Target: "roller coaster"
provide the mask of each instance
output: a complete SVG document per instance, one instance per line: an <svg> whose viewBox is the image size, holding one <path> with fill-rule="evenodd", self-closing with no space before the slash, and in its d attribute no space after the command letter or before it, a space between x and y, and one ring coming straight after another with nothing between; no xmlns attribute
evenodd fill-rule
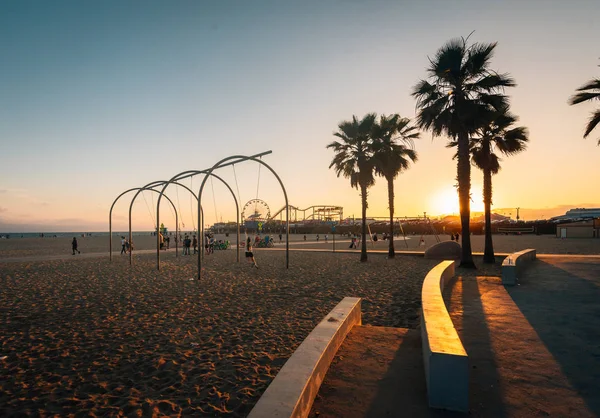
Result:
<svg viewBox="0 0 600 418"><path fill-rule="evenodd" d="M343 219L343 207L332 205L313 205L303 209L297 207L292 205L288 205L291 222L306 221L312 220L325 222L328 221L341 222ZM283 220L283 216L286 206L284 206L267 219L268 222L277 220L278 215L282 221ZM298 219L298 213L302 213L302 217Z"/></svg>

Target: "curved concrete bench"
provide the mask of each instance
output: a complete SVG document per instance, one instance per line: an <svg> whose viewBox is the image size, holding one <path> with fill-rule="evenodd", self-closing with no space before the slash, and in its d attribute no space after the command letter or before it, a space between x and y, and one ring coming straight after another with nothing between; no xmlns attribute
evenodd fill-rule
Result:
<svg viewBox="0 0 600 418"><path fill-rule="evenodd" d="M345 297L315 328L307 337L287 361L273 380L250 413L249 418L307 417L326 373L335 355L348 333L354 325L361 325L361 298Z"/></svg>
<svg viewBox="0 0 600 418"><path fill-rule="evenodd" d="M425 278L422 288L422 310L421 333L424 363L427 385L429 407L468 412L469 370L467 354L458 335L447 310L442 295L442 291L448 280L454 276L455 261L443 261L431 270Z"/></svg>
<svg viewBox="0 0 600 418"><path fill-rule="evenodd" d="M451 241L443 241L436 244L425 250L424 255L424 259L451 260L460 260L461 256L461 246L457 242Z"/></svg>
<svg viewBox="0 0 600 418"><path fill-rule="evenodd" d="M518 277L525 265L536 259L536 249L527 249L511 254L504 259L501 269L502 273L502 283L505 285L514 285L517 283Z"/></svg>

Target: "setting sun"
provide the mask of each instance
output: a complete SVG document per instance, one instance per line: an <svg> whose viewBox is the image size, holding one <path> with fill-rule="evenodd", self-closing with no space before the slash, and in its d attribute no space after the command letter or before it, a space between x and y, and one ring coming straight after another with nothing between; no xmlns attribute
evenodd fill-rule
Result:
<svg viewBox="0 0 600 418"><path fill-rule="evenodd" d="M432 200L432 209L434 214L439 215L450 215L452 214L459 215L459 205L457 189L451 185L450 187L440 190L433 195ZM484 212L484 207L482 199L482 191L480 187L472 186L471 191L472 200L471 203L471 212Z"/></svg>

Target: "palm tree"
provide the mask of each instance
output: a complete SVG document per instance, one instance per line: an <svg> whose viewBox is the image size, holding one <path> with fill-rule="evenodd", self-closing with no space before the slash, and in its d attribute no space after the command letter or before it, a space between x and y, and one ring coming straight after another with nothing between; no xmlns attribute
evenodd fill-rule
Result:
<svg viewBox="0 0 600 418"><path fill-rule="evenodd" d="M394 114L387 117L381 114L379 122L374 128L372 148L374 153L373 158L375 162L375 173L385 178L387 182L390 222L388 258L394 258L395 254L394 243L394 221L393 217L394 213L394 180L402 171L407 169L411 161L414 162L417 160L417 154L413 148L413 140L419 138L419 133L416 127L410 125L410 119L406 118L401 118L398 114Z"/></svg>
<svg viewBox="0 0 600 418"><path fill-rule="evenodd" d="M376 114L370 112L359 121L355 115L351 121L343 121L338 126L338 131L333 134L341 140L330 143L327 147L334 150L335 155L329 167L334 167L338 177L342 175L349 179L352 187L360 188L362 208L362 219L361 262L367 261L367 251L366 236L367 232L366 213L368 205L367 200L367 189L373 185L375 181L373 171L374 171L371 144L371 137L376 121Z"/></svg>
<svg viewBox="0 0 600 418"><path fill-rule="evenodd" d="M462 247L461 266L475 268L472 257L470 238L470 192L471 184L470 175L471 171L469 137L483 125L488 113L506 108L506 97L503 93L504 88L515 86L514 81L506 74L499 74L489 69L496 43L486 44L475 43L467 47L468 37L449 41L438 50L434 58L430 60L430 65L427 71L430 81L420 80L414 88L412 94L417 100L418 115L417 120L420 127L432 131L433 136L446 135L457 142L457 174L462 235Z"/></svg>
<svg viewBox="0 0 600 418"><path fill-rule="evenodd" d="M511 156L525 150L529 139L527 128L523 127L514 127L513 124L519 119L514 115L510 114L507 110L490 115L490 119L486 125L479 129L477 133L471 137L471 153L474 165L481 169L484 175L483 188L483 194L485 225L485 238L484 263L495 263L491 225L492 181L492 176L498 173L501 169L500 164L501 159L495 151L497 151L506 156ZM457 146L455 141L447 146Z"/></svg>
<svg viewBox="0 0 600 418"><path fill-rule="evenodd" d="M600 100L600 79L592 79L591 81L577 89L577 93L569 99L569 104L573 105L588 101ZM600 108L593 112L584 132L584 137L585 139L600 122ZM600 147L600 137L598 140L598 144Z"/></svg>

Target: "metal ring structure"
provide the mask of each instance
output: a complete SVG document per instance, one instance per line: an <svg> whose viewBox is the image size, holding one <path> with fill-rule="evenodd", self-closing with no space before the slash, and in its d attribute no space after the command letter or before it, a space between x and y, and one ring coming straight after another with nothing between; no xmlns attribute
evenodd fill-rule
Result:
<svg viewBox="0 0 600 418"><path fill-rule="evenodd" d="M181 180L188 177L191 177L197 174L206 174L207 170L189 170L180 173L171 178L164 186L159 195L157 203L157 225L160 218L159 210L161 198L169 184L177 180ZM240 235L239 228L239 206L237 203L237 199L233 191L225 181L224 183L231 192L236 202L237 210L237 260L239 263L239 249L240 251L239 242ZM160 270L160 259L159 238L157 235L157 270ZM260 157L272 153L271 150L256 154L251 157ZM202 206L198 204L199 209L198 214L198 220L202 216L203 219L204 217ZM232 165L243 160L238 161L233 161L223 165L222 166ZM203 251L198 252L203 257L204 255ZM198 225L199 230L200 232L200 225Z"/></svg>
<svg viewBox="0 0 600 418"><path fill-rule="evenodd" d="M109 260L112 261L112 213L114 206L119 199L124 195L129 192L137 190L139 191L143 189L139 187L137 188L132 188L125 191L118 196L113 202L110 209L109 214ZM174 204L170 199L168 199L172 206L175 212L177 219L178 213ZM152 188L148 188L144 190L148 190L153 191L158 193L158 191ZM130 228L131 230L131 223Z"/></svg>
<svg viewBox="0 0 600 418"><path fill-rule="evenodd" d="M236 259L238 263L240 260L240 244L239 237L240 239L239 224L239 205L235 194L227 182L219 176L213 173L209 173L205 170L189 170L178 174L168 181L164 183L163 187L159 194L156 211L157 215L157 227L160 223L160 205L161 199L167 187L171 184L180 184L176 181L199 174L205 174L205 178L210 175L221 181L228 189L231 193L236 206L236 227L237 231L236 244L237 249L236 252ZM160 270L160 237L157 233L157 270ZM199 211L198 214L198 218L203 217L203 211L201 205L198 204ZM200 227L198 240L202 245L203 235L200 235ZM204 254L201 249L198 254ZM197 195L196 198L198 200Z"/></svg>
<svg viewBox="0 0 600 418"><path fill-rule="evenodd" d="M209 169L202 182L198 194L198 205L201 206L202 194L204 187L209 176L216 169L231 165L230 160L237 159L241 161L254 161L264 166L271 171L278 181L282 189L285 198L286 226L286 248L285 252L286 264L286 269L289 268L289 206L287 194L283 183L278 175L270 166L260 159L253 156L234 155L223 159L216 163L213 167ZM198 280L200 280L202 272L201 251L198 255ZM204 239L204 226L203 222L204 220L200 215L200 211L198 211L198 224L202 229L202 239Z"/></svg>
<svg viewBox="0 0 600 418"><path fill-rule="evenodd" d="M168 181L156 181L149 183L144 187L132 188L125 191L118 196L112 203L109 213L109 252L111 262L112 260L112 211L117 201L125 194L132 191L137 191L130 204L129 213L129 237L131 243L132 235L132 208L135 200L140 193L145 190L150 190L158 193L156 226L157 232L160 222L160 202L167 187L171 184L179 185L191 192L198 202L198 212L199 228L201 220L204 220L203 208L199 199L190 188L176 181L199 174L205 174L202 188L209 176L213 176L220 180L231 192L236 204L237 246L237 260L239 263L239 253L240 247L239 243L240 233L239 220L240 222L239 207L239 203L231 187L220 177L212 173L214 169L236 164L237 163L249 160L253 160L267 167L276 177L282 187L287 206L287 194L280 179L273 169L263 162L256 159L273 152L269 150L261 153L255 154L251 156L233 156L221 161L208 170L191 170L180 173ZM157 269L160 270L160 237L157 233ZM178 232L178 212L172 200L165 195L173 207L176 217L176 235ZM289 238L289 225L288 212L286 209L286 219L287 225L286 238ZM288 254L289 246L286 241L286 268L289 264L289 259ZM159 192L153 188L163 185L163 189ZM199 253L199 262L200 264L200 257L204 255L202 250ZM130 265L132 262L132 255L130 251ZM176 241L176 256L178 254ZM201 266L199 264L198 268L200 273ZM205 230L202 225L202 232Z"/></svg>
<svg viewBox="0 0 600 418"><path fill-rule="evenodd" d="M143 190L152 190L158 193L160 199L160 192L159 192L153 188L157 187L166 183L166 181L154 181L156 182L149 183L150 187L146 187L141 190L134 196L130 205L129 214L129 237L131 243L132 237L132 226L131 215L133 204L138 194ZM157 251L160 251L160 235L158 234L159 230L159 223L157 218L157 223L155 227L157 235ZM197 199L196 195L190 188L185 185L181 183L175 182L170 183L172 184L179 185L187 190ZM176 239L179 232L178 217L177 210L176 213ZM178 241L176 240L176 257L178 257ZM132 251L130 251L130 266L132 263ZM202 207L200 210L202 211Z"/></svg>
<svg viewBox="0 0 600 418"><path fill-rule="evenodd" d="M132 209L135 201L137 197L142 191L147 190L159 191L153 189L157 187L164 183L164 181L154 181L139 189L131 200L129 210L129 242L132 243ZM132 266L133 258L133 250L131 249L129 253L129 262ZM176 216L176 237L178 232L178 214L175 210ZM157 237L160 238L158 230L158 222L156 228ZM178 256L177 243L176 244L176 257ZM180 185L186 188L186 186Z"/></svg>

